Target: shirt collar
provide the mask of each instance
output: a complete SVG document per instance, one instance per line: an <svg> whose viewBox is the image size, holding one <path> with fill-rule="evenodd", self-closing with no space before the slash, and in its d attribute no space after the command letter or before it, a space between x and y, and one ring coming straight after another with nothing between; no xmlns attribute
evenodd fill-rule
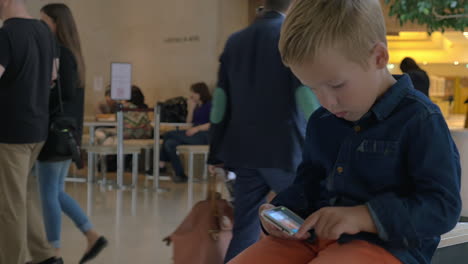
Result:
<svg viewBox="0 0 468 264"><path fill-rule="evenodd" d="M393 85L392 85L374 105L371 110L379 121L385 120L396 108L407 94L409 90L413 85L409 76L405 74L406 75L394 75L394 78L398 81Z"/></svg>
<svg viewBox="0 0 468 264"><path fill-rule="evenodd" d="M276 18L280 17L285 18L285 14L282 13L278 11L272 10L265 10L263 16L262 14L262 18L267 19Z"/></svg>

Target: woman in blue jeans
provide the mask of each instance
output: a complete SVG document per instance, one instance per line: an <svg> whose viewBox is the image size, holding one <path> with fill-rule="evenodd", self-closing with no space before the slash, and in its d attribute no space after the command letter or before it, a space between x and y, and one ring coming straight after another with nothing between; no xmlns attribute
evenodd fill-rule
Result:
<svg viewBox="0 0 468 264"><path fill-rule="evenodd" d="M189 130L177 130L166 133L163 137L163 145L161 149L160 160L160 172L164 172L166 168L166 163L170 162L174 170L173 181L178 183L187 181L187 177L185 173L176 149L180 145L207 145L209 137L208 133L209 127L210 129L209 117L211 109L211 96L208 87L205 83L194 83L190 89L190 97L188 101L188 106L187 123L192 123L193 125Z"/></svg>
<svg viewBox="0 0 468 264"><path fill-rule="evenodd" d="M65 192L64 183L65 178L68 173L71 162L71 156L64 156L56 153L54 148L46 143L40 154L36 165L41 196L43 213L46 232L49 242L55 247L57 257L60 258L61 219L62 211L69 217L87 238L87 249L79 263L84 263L97 256L107 244L107 240L96 232L88 218L76 201ZM49 104L49 108L51 119L59 112L61 98L64 114L68 117L74 118L77 125L77 130L75 134L77 143L81 143L84 103L84 66L79 39L78 32L70 9L65 4L48 4L41 9L41 18L51 29L58 39L59 63L58 69L60 85L55 85L51 90ZM52 142L54 134L49 134L48 142Z"/></svg>

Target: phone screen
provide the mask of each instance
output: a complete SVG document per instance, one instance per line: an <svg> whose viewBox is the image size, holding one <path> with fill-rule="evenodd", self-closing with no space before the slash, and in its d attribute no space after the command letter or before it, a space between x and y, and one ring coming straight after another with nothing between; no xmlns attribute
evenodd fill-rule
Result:
<svg viewBox="0 0 468 264"><path fill-rule="evenodd" d="M263 214L269 221L278 226L289 234L293 235L298 232L299 229L304 222L304 220L295 214L291 211L284 207L279 207L269 210L265 211Z"/></svg>

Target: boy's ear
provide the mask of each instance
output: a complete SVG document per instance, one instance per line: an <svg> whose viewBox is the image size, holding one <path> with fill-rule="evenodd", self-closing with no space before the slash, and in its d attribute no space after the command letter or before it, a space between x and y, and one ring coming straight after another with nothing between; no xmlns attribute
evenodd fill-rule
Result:
<svg viewBox="0 0 468 264"><path fill-rule="evenodd" d="M387 47L384 43L380 42L374 46L373 53L374 62L372 63L375 63L377 69L381 69L386 68L389 61L389 55Z"/></svg>

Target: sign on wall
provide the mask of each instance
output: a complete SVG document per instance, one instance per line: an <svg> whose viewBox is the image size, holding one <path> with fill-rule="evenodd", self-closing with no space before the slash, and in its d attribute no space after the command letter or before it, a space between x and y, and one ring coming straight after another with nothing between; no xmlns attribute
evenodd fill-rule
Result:
<svg viewBox="0 0 468 264"><path fill-rule="evenodd" d="M129 63L111 63L111 98L114 100L131 100L132 73L132 65Z"/></svg>

